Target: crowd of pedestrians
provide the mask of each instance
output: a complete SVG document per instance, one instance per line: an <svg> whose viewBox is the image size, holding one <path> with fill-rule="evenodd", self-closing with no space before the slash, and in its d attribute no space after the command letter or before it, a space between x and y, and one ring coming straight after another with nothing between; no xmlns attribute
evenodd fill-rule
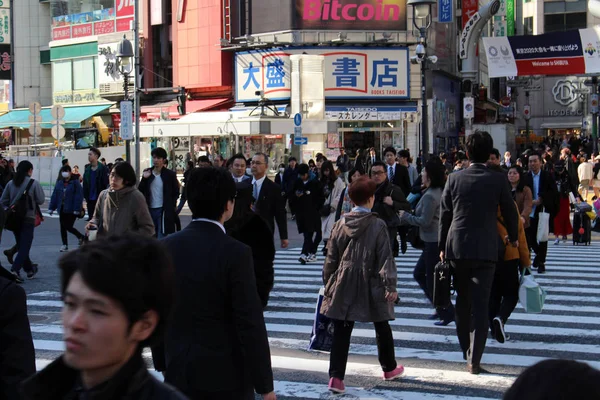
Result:
<svg viewBox="0 0 600 400"><path fill-rule="evenodd" d="M280 165L273 180L267 176L269 156L258 152L250 161L242 154L187 164L182 187L169 165L165 149L152 150L153 167L144 171L139 183L132 165L121 160L108 167L99 162L100 151L91 148L83 177L78 177L67 163L62 167L48 209L59 214L63 252L68 250L67 232L75 235L81 247L64 255L59 262L64 309L62 314L66 349L64 355L36 374L23 290L11 281L21 282L21 268L32 278L38 270L28 257L45 196L39 183L31 179L33 165L23 160L1 194L2 212L9 215L17 243L11 274L0 274L1 301L12 301L20 315L13 318L14 328L22 333L19 367L6 389L16 399L97 398L189 399L251 400L257 392L265 400L276 399L268 338L263 314L274 284L275 236L283 249L288 247L287 206L304 238L299 263L316 263L318 247L323 242L325 261L323 267L324 297L320 312L334 321L328 388L332 393L345 393L344 381L352 331L356 322L373 322L376 333L378 356L384 381L402 377L405 368L396 361L391 325L399 299L396 260L410 244L423 250L414 270L414 278L432 304L434 325L445 326L455 321L459 345L469 373L487 373L480 363L490 331L499 344L509 340L504 327L518 303L519 276L531 267L544 274L547 242L537 240L541 212L550 214L551 230L559 240L572 231L569 215L573 203L585 201L597 172L585 155L574 161L566 147L558 160L552 160L552 148L533 149L523 156L526 172L506 153L501 156L488 133L478 131L467 138L465 151L432 158L415 166L408 150L384 149L381 159L373 148L353 160L343 151L334 163L321 154L306 165L291 157L287 165ZM433 307L434 267L440 261L451 263L457 302L444 309ZM520 377L504 398L541 398L547 392L534 371L556 371L557 364L540 363ZM155 370L163 372L165 384L149 375L141 355L144 347L151 347ZM98 237L86 244L85 236L74 228L75 219L84 217L84 199L88 207L87 237ZM186 201L192 213L191 224L178 230L178 214ZM569 368L593 378L598 372L574 363ZM533 397L531 382L538 382L538 397ZM531 264L530 249L536 254Z"/></svg>

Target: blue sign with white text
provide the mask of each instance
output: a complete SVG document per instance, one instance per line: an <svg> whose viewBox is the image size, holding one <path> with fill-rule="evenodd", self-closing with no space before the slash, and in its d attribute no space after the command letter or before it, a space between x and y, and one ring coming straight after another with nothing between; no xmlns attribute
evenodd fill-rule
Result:
<svg viewBox="0 0 600 400"><path fill-rule="evenodd" d="M453 6L453 0L438 0L438 19L439 23L452 23L454 19Z"/></svg>

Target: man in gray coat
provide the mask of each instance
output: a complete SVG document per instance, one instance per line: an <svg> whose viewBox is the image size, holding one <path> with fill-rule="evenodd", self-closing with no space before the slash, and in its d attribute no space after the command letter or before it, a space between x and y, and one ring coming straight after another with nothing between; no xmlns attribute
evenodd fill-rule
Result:
<svg viewBox="0 0 600 400"><path fill-rule="evenodd" d="M449 175L441 200L440 239L439 243L441 259L450 261L454 269L454 280L457 293L456 308L457 335L469 373L476 374L487 372L479 366L485 346L489 328L488 305L498 253L497 213L499 206L507 228L509 244L518 248L518 216L506 177L488 169L485 164L493 148L493 140L487 132L476 132L467 138L467 155L471 163L469 167L463 170Z"/></svg>

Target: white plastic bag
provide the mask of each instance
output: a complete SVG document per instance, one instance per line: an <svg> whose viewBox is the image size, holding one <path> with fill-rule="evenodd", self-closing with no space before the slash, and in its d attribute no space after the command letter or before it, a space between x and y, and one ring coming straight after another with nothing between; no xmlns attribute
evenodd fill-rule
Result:
<svg viewBox="0 0 600 400"><path fill-rule="evenodd" d="M523 307L526 313L541 313L543 309L544 304L547 293L534 279L533 275L527 275L521 274L519 290L519 301Z"/></svg>
<svg viewBox="0 0 600 400"><path fill-rule="evenodd" d="M548 241L549 230L550 214L542 210L538 215L537 243L539 243Z"/></svg>

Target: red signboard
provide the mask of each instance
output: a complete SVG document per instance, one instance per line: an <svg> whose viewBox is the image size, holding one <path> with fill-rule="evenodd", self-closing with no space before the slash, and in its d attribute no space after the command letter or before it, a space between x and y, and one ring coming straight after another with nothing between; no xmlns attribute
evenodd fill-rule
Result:
<svg viewBox="0 0 600 400"><path fill-rule="evenodd" d="M468 21L474 13L475 14L478 10L478 0L463 0L462 3L462 27L464 28Z"/></svg>
<svg viewBox="0 0 600 400"><path fill-rule="evenodd" d="M66 27L61 27L52 29L52 40L60 40L67 39L71 38L71 27L69 26L64 26Z"/></svg>
<svg viewBox="0 0 600 400"><path fill-rule="evenodd" d="M131 22L133 21L133 17L129 17L131 18L120 18L116 20L116 28L117 32L122 32L131 30Z"/></svg>
<svg viewBox="0 0 600 400"><path fill-rule="evenodd" d="M115 32L115 21L113 20L109 20L107 21L103 21L95 22L94 25L94 35L110 34L111 33Z"/></svg>
<svg viewBox="0 0 600 400"><path fill-rule="evenodd" d="M117 0L117 11L116 15L118 19L120 17L133 16L134 12L134 0Z"/></svg>
<svg viewBox="0 0 600 400"><path fill-rule="evenodd" d="M90 36L91 36L93 31L91 22L90 24L86 24L76 25L72 26L72 37L75 38Z"/></svg>

